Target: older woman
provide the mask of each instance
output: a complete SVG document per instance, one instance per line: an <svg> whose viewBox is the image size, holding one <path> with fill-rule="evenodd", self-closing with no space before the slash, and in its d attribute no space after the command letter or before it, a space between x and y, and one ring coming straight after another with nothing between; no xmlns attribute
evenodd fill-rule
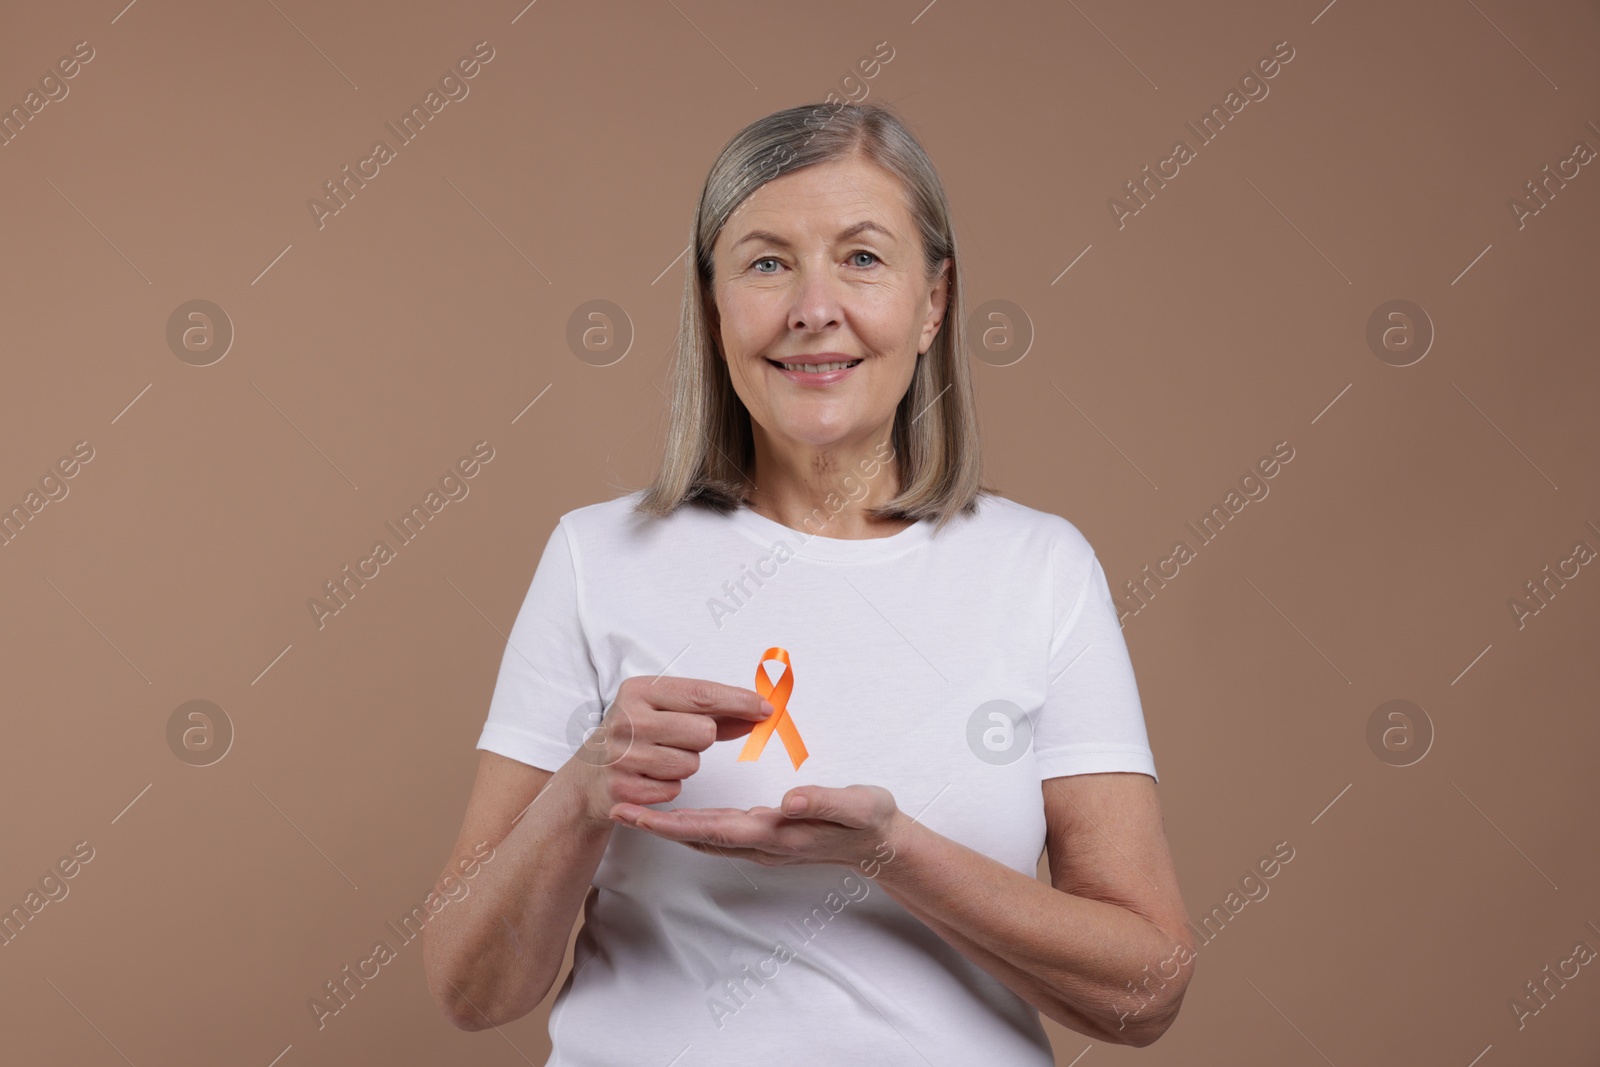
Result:
<svg viewBox="0 0 1600 1067"><path fill-rule="evenodd" d="M1088 541L1067 519L1018 504L982 485L976 412L961 321L961 277L947 200L930 160L894 113L877 105L788 108L753 123L731 140L709 172L695 217L665 457L653 486L564 514L549 538L512 631L481 736L479 771L449 873L477 842L495 843L466 900L425 927L430 991L453 1024L473 1031L522 1017L554 984L580 904L585 920L551 1017L552 1066L889 1063L1047 1065L1054 1061L1038 1013L1097 1039L1146 1046L1172 1023L1193 970L1194 948L1163 830L1142 708L1105 576ZM1035 875L1047 847L1051 885Z"/></svg>

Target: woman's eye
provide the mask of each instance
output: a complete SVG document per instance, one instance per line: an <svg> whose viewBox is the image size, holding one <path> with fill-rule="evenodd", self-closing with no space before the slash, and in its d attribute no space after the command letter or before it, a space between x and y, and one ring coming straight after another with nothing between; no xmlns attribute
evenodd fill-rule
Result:
<svg viewBox="0 0 1600 1067"><path fill-rule="evenodd" d="M855 266L866 267L871 266L880 261L876 254L865 250L858 250L851 254L851 259L860 256L868 256L873 262L864 263L856 262ZM750 266L760 273L770 274L776 272L761 269L760 265L764 263L771 263L776 266L778 262L775 257L763 257L751 262Z"/></svg>

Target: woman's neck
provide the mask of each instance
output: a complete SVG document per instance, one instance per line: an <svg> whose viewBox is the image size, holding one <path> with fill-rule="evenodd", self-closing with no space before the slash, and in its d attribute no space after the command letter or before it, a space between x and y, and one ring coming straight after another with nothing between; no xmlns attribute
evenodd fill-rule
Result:
<svg viewBox="0 0 1600 1067"><path fill-rule="evenodd" d="M913 525L913 520L873 518L868 510L892 498L899 486L892 465L881 465L871 479L853 470L822 476L801 486L780 478L746 482L744 498L751 510L784 526L825 537L849 540L889 537Z"/></svg>

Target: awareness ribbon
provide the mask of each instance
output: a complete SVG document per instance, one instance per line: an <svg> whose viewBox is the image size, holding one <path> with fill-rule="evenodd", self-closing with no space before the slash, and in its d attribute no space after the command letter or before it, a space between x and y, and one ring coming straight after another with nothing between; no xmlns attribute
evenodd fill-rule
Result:
<svg viewBox="0 0 1600 1067"><path fill-rule="evenodd" d="M786 707L794 684L794 674L787 650L780 647L766 649L756 669L755 688L759 694L773 705L775 712L754 726L739 757L738 761L757 760L775 729L779 733L796 771L809 755ZM784 670L775 687L763 667L767 660L776 660L784 663Z"/></svg>

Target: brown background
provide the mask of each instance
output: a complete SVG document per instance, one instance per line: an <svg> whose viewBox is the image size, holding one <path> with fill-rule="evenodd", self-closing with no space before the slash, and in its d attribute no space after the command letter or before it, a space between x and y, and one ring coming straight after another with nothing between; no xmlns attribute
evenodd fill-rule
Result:
<svg viewBox="0 0 1600 1067"><path fill-rule="evenodd" d="M1595 705L1600 566L1587 566L1520 629L1507 602L1582 540L1600 550L1594 309L1600 164L1591 163L1521 228L1507 202L1581 140L1600 148L1600 16L1594 3L1223 4L726 3L222 4L112 3L11 5L0 41L0 104L15 105L80 39L96 55L0 154L5 361L0 403L0 505L10 509L81 439L95 455L0 554L5 691L0 900L9 910L79 840L96 854L0 956L6 1063L544 1063L548 1006L497 1033L454 1032L429 1002L414 942L319 1032L305 1003L427 892L459 825L498 661L544 540L562 512L644 485L654 471L693 200L716 152L748 120L829 93L896 103L939 166L956 211L970 304L1009 300L1029 353L976 362L992 484L1080 526L1119 593L1282 439L1295 459L1127 625L1185 899L1197 922L1280 840L1296 858L1207 946L1179 1022L1142 1052L1049 1027L1061 1063L1593 1065L1600 1050L1600 965L1589 965L1520 1030L1507 1002L1582 941L1600 949ZM418 539L320 630L306 603L484 438L496 455ZM496 50L469 88L320 230L306 203L483 39ZM1284 39L1296 56L1146 207L1119 229L1106 205L1249 72ZM1419 363L1394 367L1367 344L1368 317L1395 298L1420 304L1437 335ZM167 320L190 299L215 301L237 333L224 359L194 367L168 347ZM236 733L221 762L190 766L167 743L173 710L196 698L220 705ZM1434 738L1421 762L1367 742L1368 719L1393 698L1424 709ZM619 361L579 359L566 340L570 316L594 298L616 303ZM882 40L895 54L872 78L849 77Z"/></svg>

